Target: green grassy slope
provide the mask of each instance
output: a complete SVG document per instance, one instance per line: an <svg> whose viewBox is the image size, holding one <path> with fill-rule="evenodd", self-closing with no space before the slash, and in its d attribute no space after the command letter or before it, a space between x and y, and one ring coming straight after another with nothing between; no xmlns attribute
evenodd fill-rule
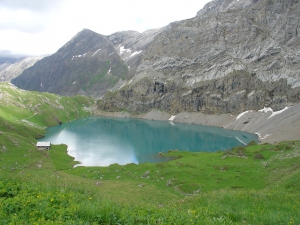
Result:
<svg viewBox="0 0 300 225"><path fill-rule="evenodd" d="M174 157L172 161L154 164L147 163L138 165L131 164L123 166L114 164L108 167L73 167L76 162L66 154L66 146L52 146L51 151L39 151L25 145L27 151L21 151L16 148L9 148L5 151L1 151L0 214L0 221L4 224L18 224L22 221L29 224L94 224L300 224L298 213L300 205L299 197L300 173L299 159L300 153L300 142L289 142L276 145L257 145L245 147L242 154L238 148L225 152L212 153L172 152L164 154L168 157Z"/></svg>
<svg viewBox="0 0 300 225"><path fill-rule="evenodd" d="M40 151L35 148L36 138L44 132L40 127L55 125L59 121L64 122L90 114L83 109L93 103L84 97L67 98L45 93L25 92L0 83L1 109L0 131L0 224L256 224L300 224L299 210L300 206L300 142L285 142L274 145L267 144L259 145L251 143L246 147L238 147L224 152L200 153L181 151L171 151L159 156L171 158L171 161L152 164L148 163L136 165L132 164L122 166L115 164L108 167L73 167L76 163L67 153L66 145L51 146L51 151ZM36 106L34 110L29 109Z"/></svg>
<svg viewBox="0 0 300 225"><path fill-rule="evenodd" d="M19 89L8 83L0 83L0 147L1 155L0 162L9 165L9 168L20 167L27 165L28 167L28 158L31 151L35 150L36 138L42 137L45 132L43 128L47 126L52 126L64 122L91 115L91 112L85 108L92 106L93 101L87 97L79 96L69 98L47 93L30 92ZM24 155L16 161L15 153ZM9 163L15 161L13 166Z"/></svg>
<svg viewBox="0 0 300 225"><path fill-rule="evenodd" d="M30 126L41 127L57 125L61 122L65 122L91 115L91 112L90 112L84 108L93 105L92 99L82 96L68 97L55 95L48 93L32 92L19 89L10 84L4 83L0 83L0 116L4 119L11 122Z"/></svg>

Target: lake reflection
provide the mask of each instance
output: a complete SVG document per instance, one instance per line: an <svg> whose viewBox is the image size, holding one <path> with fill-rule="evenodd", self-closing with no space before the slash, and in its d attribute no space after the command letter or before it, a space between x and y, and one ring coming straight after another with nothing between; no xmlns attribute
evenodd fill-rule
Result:
<svg viewBox="0 0 300 225"><path fill-rule="evenodd" d="M252 140L257 140L256 135L243 132L228 130L220 128L188 124L172 123L165 121L155 121L132 119L127 119L95 117L90 117L46 129L48 130L47 136L39 141L49 141L53 144L59 144L63 143L68 145L68 154L72 156L84 166L107 166L114 163L122 165L130 163L157 162L166 160L158 156L158 152L165 152L171 149L194 151L210 151L225 150L240 145L244 145L248 143Z"/></svg>

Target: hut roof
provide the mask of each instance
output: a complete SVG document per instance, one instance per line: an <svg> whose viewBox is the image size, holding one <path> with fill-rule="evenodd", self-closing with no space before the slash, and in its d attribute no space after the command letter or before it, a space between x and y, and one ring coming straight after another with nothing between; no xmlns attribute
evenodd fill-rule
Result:
<svg viewBox="0 0 300 225"><path fill-rule="evenodd" d="M50 142L37 142L36 146L39 147L50 147Z"/></svg>

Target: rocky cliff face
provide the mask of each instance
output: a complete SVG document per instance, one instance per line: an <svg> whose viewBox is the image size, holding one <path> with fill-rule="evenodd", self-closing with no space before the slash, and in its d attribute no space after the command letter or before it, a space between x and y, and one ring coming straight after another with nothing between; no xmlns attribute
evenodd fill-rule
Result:
<svg viewBox="0 0 300 225"><path fill-rule="evenodd" d="M174 113L182 111L199 111L207 113L237 113L252 109L257 110L266 106L278 110L283 108L289 103L299 102L300 96L300 54L299 50L300 44L299 34L300 0L216 0L209 3L199 12L195 18L170 24L159 33L143 52L141 61L136 69L135 74L120 90L113 92L108 92L98 104L100 109L111 110L127 109L132 112L144 112L154 108L159 108Z"/></svg>
<svg viewBox="0 0 300 225"><path fill-rule="evenodd" d="M139 33L135 31L128 31L118 32L108 36L108 40L112 43L115 48L128 67L129 71L127 78L128 80L136 74L136 70L140 63L142 58L142 53L146 50L148 46L153 40L156 35L160 33L164 29L153 29L143 32L144 33Z"/></svg>

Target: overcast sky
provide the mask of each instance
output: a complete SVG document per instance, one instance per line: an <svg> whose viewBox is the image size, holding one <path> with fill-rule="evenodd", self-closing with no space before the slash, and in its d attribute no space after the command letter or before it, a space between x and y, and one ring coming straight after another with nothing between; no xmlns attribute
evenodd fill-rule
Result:
<svg viewBox="0 0 300 225"><path fill-rule="evenodd" d="M54 53L80 31L85 28L90 29L101 34L108 35L118 31L131 30L142 32L148 29L163 27L167 25L171 22L190 18L194 17L199 10L210 0L109 0L105 1L101 0L0 0L0 55L4 52L16 54L39 55L52 54Z"/></svg>

